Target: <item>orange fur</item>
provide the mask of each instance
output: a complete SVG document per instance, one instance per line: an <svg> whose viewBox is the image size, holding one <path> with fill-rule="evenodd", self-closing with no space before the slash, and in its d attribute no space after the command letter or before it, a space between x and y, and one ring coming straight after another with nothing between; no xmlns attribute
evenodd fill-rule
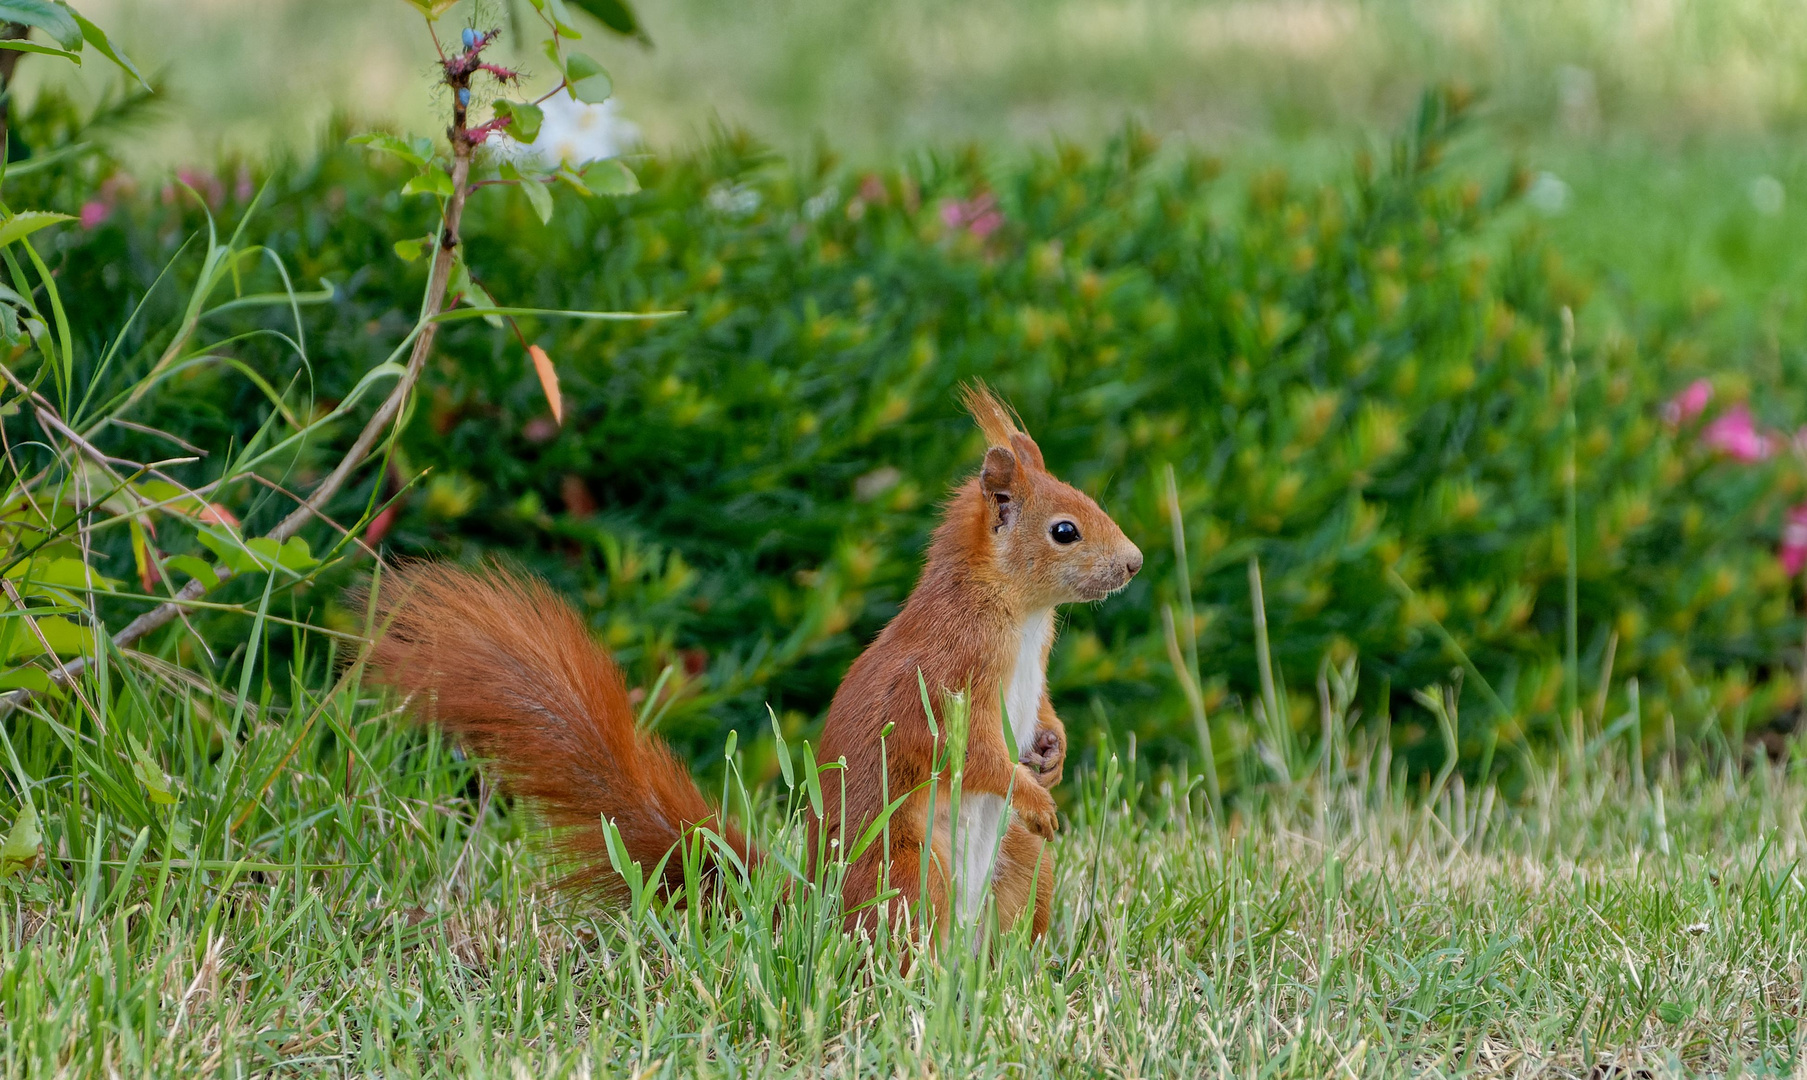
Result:
<svg viewBox="0 0 1807 1080"><path fill-rule="evenodd" d="M1051 900L1056 807L1047 789L1059 779L1065 752L1064 730L1045 693L1045 672L1058 604L1101 599L1125 585L1141 567L1141 554L1094 501L1048 474L1039 448L990 390L974 384L962 396L989 443L980 472L955 489L931 543L922 577L901 611L852 665L830 707L818 754L823 763L845 758L846 769L825 775L825 816L811 831L843 845L862 834L890 799L907 796L890 823L888 845L873 844L850 869L843 898L855 924L883 917L870 902L888 879L903 905L925 899L943 927L955 917L955 887L945 776L931 798L928 784L944 730L930 733L920 686L936 701L963 692L971 703L962 799L1009 797L1010 817L983 884L1004 927L1029 914L1035 934L1045 931ZM577 869L569 883L610 893L621 885L609 868L599 816L615 819L632 856L650 869L696 825L719 827L717 817L663 743L636 732L620 674L571 609L540 582L423 563L405 568L384 588L376 609L389 628L370 656L377 677L414 697L414 709L495 762L507 787L539 808ZM1012 730L1032 719L1034 736L1011 757L1004 735L1009 695L1021 696ZM748 861L760 857L728 826L729 844ZM668 861L663 883L669 892L682 886L678 869Z"/></svg>
<svg viewBox="0 0 1807 1080"><path fill-rule="evenodd" d="M901 611L851 667L830 707L820 750L823 761L846 757L845 800L832 800L824 824L830 837L857 836L890 799L911 793L891 820L890 851L869 850L850 870L844 902L852 910L878 894L887 882L905 904L915 904L920 889L915 853L927 849L932 859L929 900L943 926L951 920L949 875L954 859L941 821L930 821L927 782L938 745L924 714L921 685L935 698L962 691L971 703L962 792L1011 798L1013 814L992 882L1005 926L1022 913L1005 900L1026 901L1032 877L1052 875L1051 853L1041 847L1056 827L1055 805L1043 785L1057 779L1066 741L1044 689L1037 704L1039 727L1057 736L1058 752L1046 755L1042 774L1011 758L1004 742L1001 697L1020 651L1020 629L1031 616L1062 603L1099 599L1122 587L1141 566L1141 553L1091 499L1047 473L1039 448L988 390L976 385L965 391L966 403L990 444L981 473L957 488L932 539L922 577ZM1064 548L1049 540L1049 525L1062 519L1076 524L1083 541ZM1044 927L1049 891L1043 887L1037 900L1037 927ZM1051 634L1035 656L1045 673ZM891 727L881 765L878 736L888 723ZM934 804L945 811L951 793L939 789Z"/></svg>
<svg viewBox="0 0 1807 1080"><path fill-rule="evenodd" d="M438 725L495 764L508 791L531 802L556 833L556 845L572 867L565 887L616 896L622 884L611 869L600 818L614 819L630 855L649 872L696 825L721 831L744 861L749 848L738 830L722 824L663 741L638 731L619 669L595 642L573 608L538 580L517 577L494 568L479 573L436 562L403 566L385 581L376 600L377 619L388 627L370 654L370 667L379 680L412 697L415 714ZM673 894L683 885L676 855L666 862L662 884Z"/></svg>

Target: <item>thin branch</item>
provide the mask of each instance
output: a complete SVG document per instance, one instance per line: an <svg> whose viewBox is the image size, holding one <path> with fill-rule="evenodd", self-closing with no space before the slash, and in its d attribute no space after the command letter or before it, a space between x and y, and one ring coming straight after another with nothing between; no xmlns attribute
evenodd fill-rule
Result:
<svg viewBox="0 0 1807 1080"><path fill-rule="evenodd" d="M47 433L54 433L68 440L74 447L98 466L117 484L124 483L114 470L114 466L127 466L143 470L148 468L140 463L108 455L64 423L52 405L40 395L22 382L7 365L0 365L0 374L31 402L36 418ZM142 506L148 505L148 500L130 487L121 487Z"/></svg>

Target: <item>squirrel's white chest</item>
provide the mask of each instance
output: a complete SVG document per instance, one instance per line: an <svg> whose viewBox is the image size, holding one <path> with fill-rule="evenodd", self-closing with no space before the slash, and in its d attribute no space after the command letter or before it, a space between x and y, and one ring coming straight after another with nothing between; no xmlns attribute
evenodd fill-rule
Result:
<svg viewBox="0 0 1807 1080"><path fill-rule="evenodd" d="M990 886L1003 824L1005 800L999 795L966 792L962 798L953 845L957 879L955 901L956 916L963 922L970 922L980 912ZM1019 753L1032 745L1039 719L1039 708L1046 681L1044 655L1054 627L1052 609L1031 614L1022 625L1014 663L1003 685L1004 710Z"/></svg>
<svg viewBox="0 0 1807 1080"><path fill-rule="evenodd" d="M1004 686L1004 708L1019 752L1032 744L1039 718L1039 708L1046 684L1045 654L1054 626L1053 609L1044 609L1029 616L1022 625L1014 665Z"/></svg>

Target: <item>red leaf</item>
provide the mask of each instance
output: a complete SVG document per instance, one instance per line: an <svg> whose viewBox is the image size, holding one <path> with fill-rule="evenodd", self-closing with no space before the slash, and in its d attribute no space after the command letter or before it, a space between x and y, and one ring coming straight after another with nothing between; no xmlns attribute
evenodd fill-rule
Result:
<svg viewBox="0 0 1807 1080"><path fill-rule="evenodd" d="M233 513L222 505L217 503L210 503L197 514L198 520L204 523L224 525L235 528L239 526L240 522Z"/></svg>
<svg viewBox="0 0 1807 1080"><path fill-rule="evenodd" d="M379 543L393 526L399 514L399 504L391 503L374 517L363 535L364 542L373 546Z"/></svg>
<svg viewBox="0 0 1807 1080"><path fill-rule="evenodd" d="M538 377L555 421L562 426L562 402L557 374L547 353L539 345L530 345L529 350Z"/></svg>

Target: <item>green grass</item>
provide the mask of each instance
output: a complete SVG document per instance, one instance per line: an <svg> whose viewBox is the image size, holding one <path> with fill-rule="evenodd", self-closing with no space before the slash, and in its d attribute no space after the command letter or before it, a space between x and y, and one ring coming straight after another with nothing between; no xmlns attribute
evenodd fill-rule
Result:
<svg viewBox="0 0 1807 1080"><path fill-rule="evenodd" d="M1596 736L1583 774L1546 773L1517 795L1400 782L1370 724L1343 715L1334 760L1290 770L1310 779L1283 785L1254 758L1242 766L1269 779L1216 826L1185 779L1139 769L1130 748L1097 756L1068 784L1054 928L1039 945L1010 935L987 950L960 943L902 972L892 942L875 947L841 937L834 903L773 865L719 908L615 913L554 898L531 824L486 795L468 763L349 686L324 695L295 685L295 710L279 714L151 666L105 670L119 701L102 732L71 700L9 720L8 776L30 778L50 858L0 891L0 1066L8 1076L250 1074L576 1076L923 1075L1254 1076L1787 1074L1797 1050L1807 897L1800 873L1807 780L1801 764L1736 767L1721 753L1649 748L1650 785L1633 781L1620 740ZM762 836L794 856L807 800L779 784L755 793L753 817ZM133 769L133 742L146 742L156 767ZM152 801L164 769L174 803Z"/></svg>

